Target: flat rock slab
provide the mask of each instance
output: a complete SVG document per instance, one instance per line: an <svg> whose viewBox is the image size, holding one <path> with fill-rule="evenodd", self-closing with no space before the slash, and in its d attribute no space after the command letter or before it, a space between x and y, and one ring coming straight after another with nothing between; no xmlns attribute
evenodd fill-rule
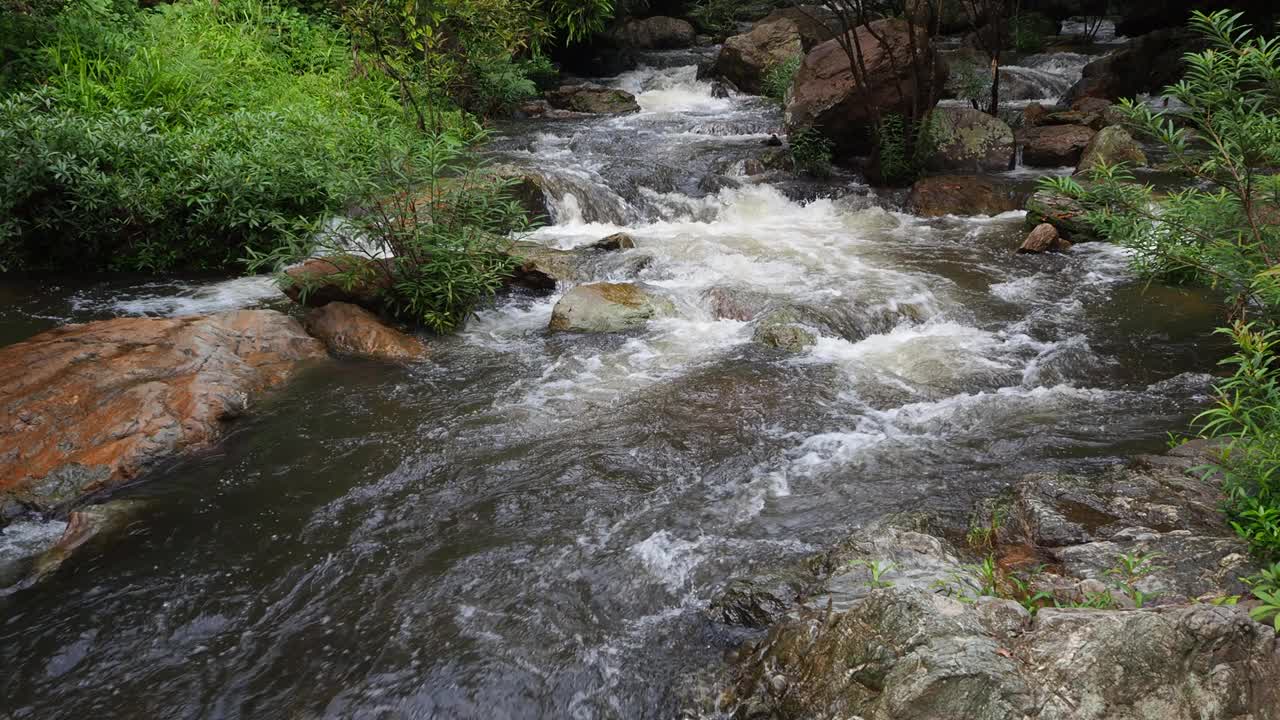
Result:
<svg viewBox="0 0 1280 720"><path fill-rule="evenodd" d="M124 318L62 327L0 350L0 496L10 495L29 507L48 510L134 478L161 459L211 443L220 433L223 421L243 413L256 394L285 381L303 361L325 357L324 345L307 335L295 320L272 310L242 310L213 315L172 318Z"/></svg>

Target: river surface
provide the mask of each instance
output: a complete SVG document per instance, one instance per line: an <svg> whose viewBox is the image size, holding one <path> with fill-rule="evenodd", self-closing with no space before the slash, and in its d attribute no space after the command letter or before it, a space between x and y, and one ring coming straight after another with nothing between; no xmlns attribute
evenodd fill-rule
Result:
<svg viewBox="0 0 1280 720"><path fill-rule="evenodd" d="M571 248L625 228L639 245L611 277L657 285L675 298L680 313L630 335L551 335L545 329L556 297L513 296L482 312L459 337L434 341L431 361L409 368L345 359L313 367L235 426L216 450L172 465L125 493L152 504L124 538L73 558L46 582L0 599L0 718L672 718L686 700L691 683L743 637L701 613L727 579L822 550L853 528L897 511L928 511L960 526L975 499L997 495L1028 471L1090 469L1136 452L1158 450L1203 402L1219 347L1205 340L1219 312L1204 296L1142 285L1131 276L1122 250L1087 243L1055 256L1018 256L1022 215L924 220L903 213L855 180L753 182L742 173L781 118L759 98L718 98L673 54L613 82L638 94L642 112L627 117L525 122L500 132L492 148L499 159L539 168L553 181L553 222L532 239ZM178 314L260 304L276 296L266 280L162 282L6 279L0 343L64 322L123 314ZM714 318L707 294L755 295L823 310L832 321L814 348L793 356L752 343L752 323Z"/></svg>

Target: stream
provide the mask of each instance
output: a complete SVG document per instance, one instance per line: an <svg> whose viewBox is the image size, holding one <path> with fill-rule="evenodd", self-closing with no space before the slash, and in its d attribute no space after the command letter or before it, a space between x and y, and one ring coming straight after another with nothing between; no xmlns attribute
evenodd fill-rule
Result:
<svg viewBox="0 0 1280 720"><path fill-rule="evenodd" d="M616 278L657 285L674 298L680 313L628 335L549 334L546 328L556 296L515 295L480 313L460 336L433 341L431 361L406 368L345 358L310 369L237 423L217 449L173 464L124 493L152 504L125 537L74 558L44 583L0 600L0 718L670 718L677 715L702 675L745 635L707 620L702 610L728 579L819 552L854 528L895 512L932 512L961 528L974 501L997 495L1028 472L1089 470L1139 452L1154 452L1204 404L1220 346L1206 341L1219 309L1196 292L1145 286L1130 274L1125 251L1105 244L1079 244L1062 255L1014 255L1025 231L1021 212L990 218L917 219L852 177L755 183L742 170L781 123L780 112L758 97L717 98L678 52L610 82L637 94L642 111L630 116L526 121L500 129L491 149L498 160L539 168L553 192L552 221L530 239L568 249L625 229L639 246ZM0 342L13 342L55 324L120 314L183 314L278 302L268 279L99 282L3 279ZM752 343L752 323L714 318L708 296L757 294L826 310L834 329L803 354L790 355ZM1071 57L1034 61L1027 74L1080 71Z"/></svg>

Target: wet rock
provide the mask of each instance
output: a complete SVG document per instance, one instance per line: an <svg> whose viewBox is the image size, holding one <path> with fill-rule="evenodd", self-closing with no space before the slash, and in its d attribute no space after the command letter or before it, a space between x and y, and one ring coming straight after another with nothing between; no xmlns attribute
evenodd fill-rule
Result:
<svg viewBox="0 0 1280 720"><path fill-rule="evenodd" d="M767 627L781 619L793 601L798 589L785 583L771 586L749 579L736 579L730 581L722 591L716 595L708 605L707 614L712 620L729 625L757 628Z"/></svg>
<svg viewBox="0 0 1280 720"><path fill-rule="evenodd" d="M348 303L334 302L309 311L304 319L303 324L308 333L322 342L334 353L395 361L410 361L425 358L428 350L421 340L387 326L379 318L363 308Z"/></svg>
<svg viewBox="0 0 1280 720"><path fill-rule="evenodd" d="M753 341L766 346L795 353L802 352L817 341L817 335L811 328L802 323L799 314L790 309L772 310L759 320L753 333Z"/></svg>
<svg viewBox="0 0 1280 720"><path fill-rule="evenodd" d="M694 46L697 38L694 27L687 21L681 19L663 16L656 16L642 19L633 18L625 21L610 33L610 37L619 47L640 50L682 48Z"/></svg>
<svg viewBox="0 0 1280 720"><path fill-rule="evenodd" d="M1023 111L1023 120L1022 127L1027 128L1035 127L1044 124L1044 119L1052 112L1037 101L1027 104Z"/></svg>
<svg viewBox="0 0 1280 720"><path fill-rule="evenodd" d="M1021 209L1027 197L1026 192L1013 185L988 177L965 175L940 175L921 179L912 186L907 204L911 212L926 217L937 217L947 215L995 215L1005 212Z"/></svg>
<svg viewBox="0 0 1280 720"><path fill-rule="evenodd" d="M655 291L636 284L607 282L583 285L573 288L562 297L554 307L550 323L550 330L566 332L618 332L642 327L651 319L675 314L675 308L672 302Z"/></svg>
<svg viewBox="0 0 1280 720"><path fill-rule="evenodd" d="M871 130L875 118L892 112L911 117L916 78L913 64L933 68L932 85L940 89L945 85L948 73L946 64L937 56L924 30L900 20L877 20L868 26L860 26L856 33L867 75L860 88L855 84L848 56L837 40L824 41L807 54L797 74L786 110L786 124L789 131L807 128L817 128L835 143L837 154L843 156L869 153L872 149ZM913 59L910 50L909 33L914 33L919 55Z"/></svg>
<svg viewBox="0 0 1280 720"><path fill-rule="evenodd" d="M884 523L860 531L831 553L828 561L833 567L822 583L822 589L811 594L807 599L809 606L841 610L848 609L877 589L871 566L876 564L883 569L879 583L898 589L913 589L936 592L943 584L972 589L978 586L978 580L960 556L946 543L937 537Z"/></svg>
<svg viewBox="0 0 1280 720"><path fill-rule="evenodd" d="M1016 252L1024 254L1037 254L1054 251L1063 251L1071 247L1071 243L1061 238L1057 230L1052 224L1042 223L1034 228Z"/></svg>
<svg viewBox="0 0 1280 720"><path fill-rule="evenodd" d="M934 170L988 172L1009 171L1013 167L1015 152L1014 135L1012 129L1001 120L978 110L966 108L938 108L931 114L936 150L927 161L928 167Z"/></svg>
<svg viewBox="0 0 1280 720"><path fill-rule="evenodd" d="M1067 101L1074 101L1084 97L1092 97L1115 101L1124 98L1131 98L1146 93L1157 93L1180 80L1184 69L1183 54L1204 47L1203 42L1187 31L1179 29L1158 31L1133 39L1125 47L1091 62L1082 69L1082 77L1066 94Z"/></svg>
<svg viewBox="0 0 1280 720"><path fill-rule="evenodd" d="M638 112L640 108L633 95L622 90L592 84L565 85L555 90L548 91L545 95L547 101L555 108L582 113L597 114L618 114Z"/></svg>
<svg viewBox="0 0 1280 720"><path fill-rule="evenodd" d="M587 247L594 250L609 251L618 251L628 249L634 249L636 246L634 239L628 234L624 232L619 232L601 239L601 240L591 244Z"/></svg>
<svg viewBox="0 0 1280 720"><path fill-rule="evenodd" d="M219 437L224 421L244 413L257 395L287 380L302 362L326 357L322 344L307 335L295 320L275 311L243 310L212 315L174 318L123 318L63 327L0 349L0 468L0 494L9 494L29 506L45 511L136 478L161 460L210 444Z"/></svg>
<svg viewBox="0 0 1280 720"><path fill-rule="evenodd" d="M1141 147L1126 130L1118 126L1103 127L1086 146L1075 174L1082 174L1101 164L1113 165L1123 163L1130 167L1144 167L1148 164L1146 156Z"/></svg>
<svg viewBox="0 0 1280 720"><path fill-rule="evenodd" d="M354 256L331 256L323 258L314 258L286 270L281 283L281 290L293 301L311 307L319 307L332 302L345 302L376 311L383 307L385 295L391 286L390 275L373 261L366 258Z"/></svg>
<svg viewBox="0 0 1280 720"><path fill-rule="evenodd" d="M707 305L713 317L719 320L751 321L766 310L777 298L769 294L747 288L723 286L713 286L702 293L702 299Z"/></svg>
<svg viewBox="0 0 1280 720"><path fill-rule="evenodd" d="M485 169L488 174L511 182L511 193L526 211L527 219L532 223L540 223L550 217L550 210L548 205L545 178L536 172L512 165L495 165Z"/></svg>
<svg viewBox="0 0 1280 720"><path fill-rule="evenodd" d="M1042 125L1032 128L1025 128L1019 132L1019 142L1023 144L1023 164L1035 167L1051 167L1074 166L1079 162L1085 148L1096 133L1089 127L1078 125Z"/></svg>
<svg viewBox="0 0 1280 720"><path fill-rule="evenodd" d="M907 0L907 15L916 26L927 28L932 32L936 29L945 35L957 34L970 30L973 26L975 19L980 26L986 21L984 5L964 6L960 3L940 3L927 0ZM977 12L974 16L970 16L970 11Z"/></svg>
<svg viewBox="0 0 1280 720"><path fill-rule="evenodd" d="M1031 230L1044 222L1054 226L1062 237L1074 243L1101 240L1095 229L1087 222L1085 209L1076 201L1048 191L1041 190L1036 192L1026 200L1026 224Z"/></svg>
<svg viewBox="0 0 1280 720"><path fill-rule="evenodd" d="M512 256L519 259L520 264L513 269L510 283L535 290L547 291L554 290L558 283L574 281L584 279L581 272L582 258L580 253L548 247L537 243L521 241L514 244L510 252Z"/></svg>
<svg viewBox="0 0 1280 720"><path fill-rule="evenodd" d="M730 37L725 41L715 65L715 72L735 84L740 90L755 94L762 92L762 81L771 68L803 55L816 45L831 39L835 35L819 18L829 16L829 11L815 7L778 9L755 24L749 32Z"/></svg>

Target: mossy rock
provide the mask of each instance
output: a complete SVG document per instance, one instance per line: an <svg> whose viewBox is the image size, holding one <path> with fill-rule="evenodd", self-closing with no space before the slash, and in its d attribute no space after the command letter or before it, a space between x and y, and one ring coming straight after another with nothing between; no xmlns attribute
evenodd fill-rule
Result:
<svg viewBox="0 0 1280 720"><path fill-rule="evenodd" d="M936 148L926 164L933 170L959 170L983 172L1001 172L1012 168L1015 155L1015 143L1013 130L1001 120L978 110L967 108L938 108L931 115L931 133Z"/></svg>

